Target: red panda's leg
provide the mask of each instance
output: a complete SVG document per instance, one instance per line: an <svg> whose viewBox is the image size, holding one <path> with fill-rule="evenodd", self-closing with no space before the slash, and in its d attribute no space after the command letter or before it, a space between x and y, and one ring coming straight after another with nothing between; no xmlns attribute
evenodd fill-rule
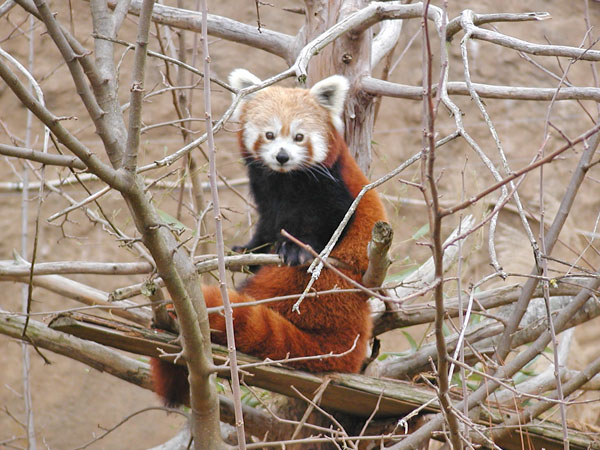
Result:
<svg viewBox="0 0 600 450"><path fill-rule="evenodd" d="M264 306L234 307L234 324L236 347L239 351L260 357L275 360L284 360L288 358L309 357L316 357L292 363L293 366L316 372L325 371L356 372L360 369L365 352L368 336L359 336L353 351L341 357L333 356L318 357L329 353L339 354L344 353L351 349L357 337L349 331L348 327L309 332L301 329L277 312ZM183 367L153 358L152 367L154 389L165 401L167 405L188 404L189 392L187 381L187 373ZM213 341L226 344L225 319L222 313L213 313L209 317ZM207 307L214 307L222 304L220 292L217 286L202 286ZM251 302L253 298L235 291L229 291L230 301L234 303Z"/></svg>
<svg viewBox="0 0 600 450"><path fill-rule="evenodd" d="M331 353L340 354L350 350L357 337L349 333L347 329L339 330L306 331L301 329L277 312L267 307L259 305L255 306L234 308L234 326L236 347L239 351L260 357L275 360L284 360L288 358L307 357L314 357ZM314 371L332 371L357 372L360 368L365 351L368 336L359 336L355 350L342 357L330 356L301 361L292 365ZM224 315L215 313L209 316L213 341L222 344L226 343ZM221 304L220 292L216 286L207 287L203 286L203 290L207 306L215 306ZM234 291L229 291L230 303L251 302L252 298Z"/></svg>

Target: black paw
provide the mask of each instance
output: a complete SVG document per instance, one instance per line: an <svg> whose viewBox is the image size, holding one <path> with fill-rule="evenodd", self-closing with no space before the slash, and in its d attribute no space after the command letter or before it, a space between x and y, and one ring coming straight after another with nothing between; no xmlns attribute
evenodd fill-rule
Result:
<svg viewBox="0 0 600 450"><path fill-rule="evenodd" d="M300 247L293 243L287 241L280 244L277 249L277 253L281 256L284 261L285 265L295 266L304 265L313 260L312 255L306 250Z"/></svg>
<svg viewBox="0 0 600 450"><path fill-rule="evenodd" d="M233 252L242 254L247 253L248 253L248 248L245 246L233 246L232 249Z"/></svg>

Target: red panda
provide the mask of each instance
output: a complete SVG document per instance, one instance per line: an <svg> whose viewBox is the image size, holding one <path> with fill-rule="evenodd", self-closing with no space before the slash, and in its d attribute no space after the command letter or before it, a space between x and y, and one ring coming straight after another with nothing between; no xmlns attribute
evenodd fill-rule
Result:
<svg viewBox="0 0 600 450"><path fill-rule="evenodd" d="M245 98L235 113L241 124L239 139L242 156L247 167L251 191L258 209L258 220L254 234L249 242L236 250L273 251L281 255L287 265L262 267L236 291L229 291L230 301L236 303L302 293L310 278L305 263L313 256L282 236L281 228L319 252L327 243L360 190L368 181L350 154L341 134L343 128L342 115L344 102L349 86L346 78L335 75L316 83L310 90L295 88L269 87ZM315 372L331 371L358 372L364 359L371 334L371 322L367 295L361 292L338 292L304 298L299 313L291 310L295 299L265 305L233 308L236 347L241 352L272 360L345 353L355 345L354 350L342 356L317 358L293 362L292 366ZM376 192L372 190L365 194L331 255L344 263L343 273L359 283L368 266L367 247L374 224L386 218L383 206ZM152 361L155 391L169 404L185 403L188 395L184 370L157 359ZM313 287L315 291L354 288L351 284L325 267ZM236 90L260 83L259 79L244 69L237 69L230 74L230 83ZM213 314L209 317L213 342L226 344L225 321L221 314ZM207 307L222 305L222 300L217 286L202 286Z"/></svg>

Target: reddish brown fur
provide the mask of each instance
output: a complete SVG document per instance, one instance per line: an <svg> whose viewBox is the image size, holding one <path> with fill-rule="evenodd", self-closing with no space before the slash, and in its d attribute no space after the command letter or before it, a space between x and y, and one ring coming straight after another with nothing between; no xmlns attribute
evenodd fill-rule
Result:
<svg viewBox="0 0 600 450"><path fill-rule="evenodd" d="M300 314L291 310L295 300L289 300L262 306L234 308L234 321L236 348L242 352L274 360L345 352L349 350L358 336L355 350L341 357L325 357L292 363L293 366L316 372L325 371L358 372L365 356L372 327L366 293L334 293L305 298L300 307ZM383 206L376 192L372 190L366 193L359 204L354 217L342 240L336 245L331 256L348 264L351 269L341 271L359 283L368 266L367 247L375 222L386 218ZM268 266L260 269L245 285L241 291L229 291L230 301L236 303L300 293L304 290L310 278L305 267L280 266ZM325 165L330 166L339 158L343 179L354 198L368 181L350 154L344 141L328 119L330 131L329 152ZM313 286L316 291L353 288L353 286L330 270L325 268ZM226 344L225 321L221 314L211 314L210 319L213 341ZM166 390L169 385L161 380L161 375L158 371L168 370L167 364L155 365L156 392L171 400L174 395ZM207 307L213 307L223 304L217 286L204 286L203 291ZM243 155L248 152L240 138Z"/></svg>
<svg viewBox="0 0 600 450"><path fill-rule="evenodd" d="M234 309L234 321L237 350L264 358L283 359L287 357L311 356L331 353L342 353L350 349L356 337L360 334L355 351L342 357L323 358L298 362L292 365L312 371L327 371L356 372L360 369L371 333L371 323L366 294L361 293L337 293L305 298L300 307L301 314L291 311L295 300L282 301L268 306L256 306ZM341 270L348 276L359 283L368 265L367 248L373 226L377 220L385 220L385 212L376 192L368 191L360 202L352 222L344 237L333 250L331 256L351 266L353 270ZM236 303L300 293L304 290L310 278L305 267L271 266L260 269L248 282L241 292L229 291L231 301ZM350 155L344 142L337 132L332 132L333 136L330 147L330 154L339 154L344 180L354 198L368 181ZM335 288L352 289L352 285L328 269L324 269L314 285L316 292ZM210 320L214 342L225 344L225 321L222 315L211 315ZM203 290L208 307L221 305L221 298L217 287L205 286Z"/></svg>

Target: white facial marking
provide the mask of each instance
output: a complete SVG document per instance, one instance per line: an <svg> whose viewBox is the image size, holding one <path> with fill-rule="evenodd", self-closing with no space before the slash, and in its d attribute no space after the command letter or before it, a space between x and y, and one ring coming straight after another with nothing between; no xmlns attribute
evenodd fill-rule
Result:
<svg viewBox="0 0 600 450"><path fill-rule="evenodd" d="M286 172L304 169L312 165L323 163L327 157L328 151L327 136L317 130L310 131L310 127L305 126L302 119L296 119L291 122L287 134L283 134L283 125L277 118L273 118L267 125L259 126L250 122L245 124L243 138L244 144L250 152L255 152L257 157L269 168L278 172ZM255 150L256 143L260 138L261 146ZM311 153L307 152L310 145Z"/></svg>
<svg viewBox="0 0 600 450"><path fill-rule="evenodd" d="M327 157L328 152L328 148L327 141L326 137L319 133L312 133L310 137L312 145L313 155L313 161L318 164L324 162Z"/></svg>
<svg viewBox="0 0 600 450"><path fill-rule="evenodd" d="M279 172L287 172L299 169L303 166L307 157L306 150L303 146L296 143L290 135L278 135L274 140L265 142L259 150L260 157L267 166L273 170Z"/></svg>
<svg viewBox="0 0 600 450"><path fill-rule="evenodd" d="M244 145L248 151L252 152L261 132L262 131L251 123L246 123L243 130L243 141Z"/></svg>
<svg viewBox="0 0 600 450"><path fill-rule="evenodd" d="M260 79L245 69L238 68L232 71L229 76L229 82L231 86L238 90L246 88L253 85L257 85L261 83ZM237 121L239 120L244 103L251 99L256 94L254 93L245 96L238 105L232 114L230 120ZM232 98L236 98L236 95L232 93Z"/></svg>

